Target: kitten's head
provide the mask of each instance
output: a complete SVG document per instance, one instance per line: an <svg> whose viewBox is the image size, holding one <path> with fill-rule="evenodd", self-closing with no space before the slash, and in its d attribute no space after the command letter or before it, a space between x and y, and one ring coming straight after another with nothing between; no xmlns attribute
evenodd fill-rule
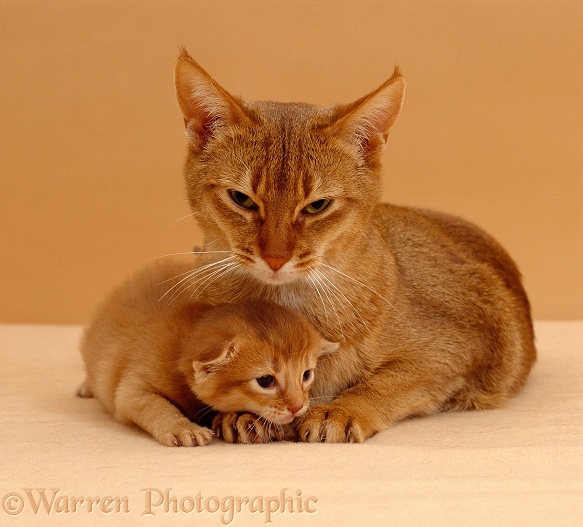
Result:
<svg viewBox="0 0 583 527"><path fill-rule="evenodd" d="M225 304L212 308L194 323L191 331L182 342L181 370L189 381L192 390L201 401L219 411L248 411L256 414L275 424L287 424L307 410L309 402L308 394L314 379L314 372L319 355L335 351L339 345L324 340L308 322L299 314L275 304L267 302L250 302L243 304Z"/></svg>
<svg viewBox="0 0 583 527"><path fill-rule="evenodd" d="M297 280L324 261L338 259L366 223L380 196L380 157L390 129L401 109L405 83L397 68L392 77L376 90L352 104L323 108L301 103L245 102L231 95L214 81L184 50L179 56L176 67L176 83L178 102L183 113L189 146L185 169L188 197L208 243L213 243L213 249L231 251L242 268L264 282L277 284Z"/></svg>

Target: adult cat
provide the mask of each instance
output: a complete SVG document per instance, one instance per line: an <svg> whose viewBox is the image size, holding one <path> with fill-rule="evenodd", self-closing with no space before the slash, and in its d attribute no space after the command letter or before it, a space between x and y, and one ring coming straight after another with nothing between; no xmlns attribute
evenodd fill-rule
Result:
<svg viewBox="0 0 583 527"><path fill-rule="evenodd" d="M185 175L188 198L205 238L200 281L194 289L201 299L214 300L268 299L302 312L328 341L343 341L337 353L322 358L312 393L316 402L301 419L298 428L302 441L360 442L406 417L445 410L479 409L498 406L523 385L536 356L529 304L515 264L501 246L485 232L462 219L435 212L380 204L380 156L403 102L405 83L399 69L375 91L351 104L322 108L302 103L246 102L227 93L182 49L176 65L177 98L184 117L188 146Z"/></svg>

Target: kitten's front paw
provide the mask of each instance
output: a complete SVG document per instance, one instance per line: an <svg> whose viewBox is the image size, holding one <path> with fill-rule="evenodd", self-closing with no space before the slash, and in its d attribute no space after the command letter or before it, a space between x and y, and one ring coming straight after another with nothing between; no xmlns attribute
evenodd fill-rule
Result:
<svg viewBox="0 0 583 527"><path fill-rule="evenodd" d="M362 418L353 414L340 406L332 404L328 405L323 404L311 406L308 410L305 415L300 418L297 427L299 437L301 441L308 442L347 443L360 443L372 435L372 431L367 429Z"/></svg>
<svg viewBox="0 0 583 527"><path fill-rule="evenodd" d="M213 431L217 437L221 438L230 443L244 443L248 444L257 443L265 443L275 440L279 440L283 438L284 430L268 422L254 414L246 412L227 412L220 413L214 418L212 426Z"/></svg>
<svg viewBox="0 0 583 527"><path fill-rule="evenodd" d="M168 429L154 435L155 439L166 446L184 446L188 447L197 446L204 446L209 444L212 438L213 434L209 428L203 427L191 422L185 423L177 423Z"/></svg>

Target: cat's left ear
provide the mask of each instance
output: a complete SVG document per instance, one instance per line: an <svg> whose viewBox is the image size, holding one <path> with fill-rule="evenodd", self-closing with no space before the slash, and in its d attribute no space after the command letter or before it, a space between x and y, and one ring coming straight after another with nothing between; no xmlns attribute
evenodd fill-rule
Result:
<svg viewBox="0 0 583 527"><path fill-rule="evenodd" d="M340 346L340 342L335 342L327 341L326 339L322 339L321 345L320 348L320 355L330 354L336 352Z"/></svg>
<svg viewBox="0 0 583 527"><path fill-rule="evenodd" d="M358 151L366 158L380 154L386 145L390 129L399 115L402 107L405 90L405 81L399 69L395 68L393 75L377 89L364 97L349 105L340 106L335 109L334 121L327 129L333 134L341 137L357 147Z"/></svg>
<svg viewBox="0 0 583 527"><path fill-rule="evenodd" d="M211 138L225 128L247 120L246 116L243 110L241 100L231 95L216 82L183 48L178 57L175 69L175 80L177 99L184 118L187 138L195 151L201 151Z"/></svg>

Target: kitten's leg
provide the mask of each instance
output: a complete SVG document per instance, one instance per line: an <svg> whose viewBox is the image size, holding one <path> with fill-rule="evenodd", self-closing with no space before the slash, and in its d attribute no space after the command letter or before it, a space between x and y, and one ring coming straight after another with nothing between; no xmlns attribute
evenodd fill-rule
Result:
<svg viewBox="0 0 583 527"><path fill-rule="evenodd" d="M286 431L284 427L270 423L249 412L226 412L217 414L214 419L212 426L214 434L230 443L266 443L275 440L280 440L284 439Z"/></svg>
<svg viewBox="0 0 583 527"><path fill-rule="evenodd" d="M304 416L298 418L297 430L301 440L307 442L326 442L330 443L353 442L362 442L374 434L407 417L426 414L438 411L455 390L459 388L459 384L453 380L447 381L447 373L434 371L432 375L426 373L422 376L409 364L392 363L391 367L377 372L366 382L348 389L329 404L318 404L310 407Z"/></svg>
<svg viewBox="0 0 583 527"><path fill-rule="evenodd" d="M115 409L116 417L121 420L131 421L149 433L161 443L167 446L188 446L207 445L212 437L212 431L208 428L197 425L184 416L180 410L165 398L158 394L153 392L146 387L129 381L122 381L116 390Z"/></svg>
<svg viewBox="0 0 583 527"><path fill-rule="evenodd" d="M84 398L90 398L94 397L93 391L92 390L89 385L88 380L89 379L85 379L80 385L77 389L76 393L77 397Z"/></svg>

